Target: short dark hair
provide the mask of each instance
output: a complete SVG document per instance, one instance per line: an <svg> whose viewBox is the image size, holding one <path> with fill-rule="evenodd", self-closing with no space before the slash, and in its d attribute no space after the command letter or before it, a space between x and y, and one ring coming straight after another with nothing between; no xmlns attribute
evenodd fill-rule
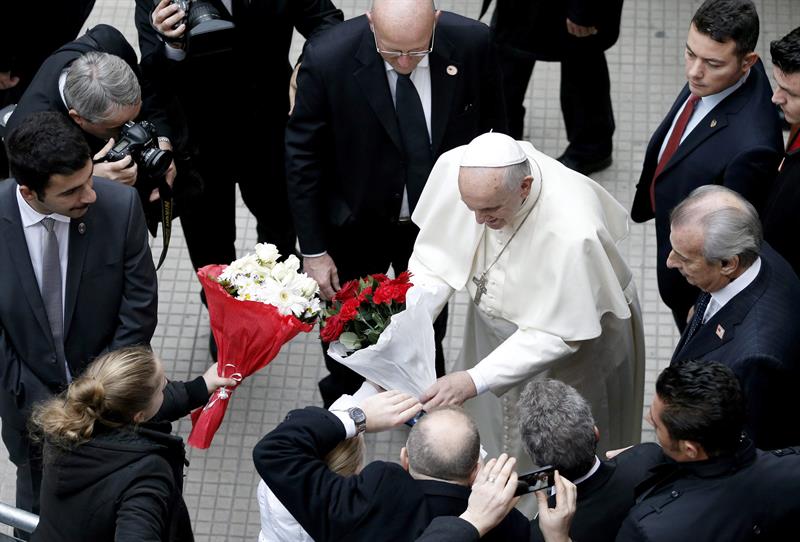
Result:
<svg viewBox="0 0 800 542"><path fill-rule="evenodd" d="M30 115L17 126L7 138L6 145L10 171L19 185L23 185L36 192L39 198L43 196L51 175L69 175L84 168L91 155L90 149L80 128L66 116L57 112L38 112Z"/></svg>
<svg viewBox="0 0 800 542"><path fill-rule="evenodd" d="M706 0L698 9L693 16L692 23L698 31L721 43L731 40L735 41L737 57L741 58L747 54L754 51L759 35L759 18L755 6L751 0Z"/></svg>
<svg viewBox="0 0 800 542"><path fill-rule="evenodd" d="M597 438L595 431L595 424L589 404L574 388L557 380L548 379L532 381L525 386L518 403L520 435L533 463L540 466L553 465L570 481L587 474L594 464L596 456Z"/></svg>
<svg viewBox="0 0 800 542"><path fill-rule="evenodd" d="M660 420L673 440L687 440L699 443L710 457L733 453L739 445L745 419L745 402L738 379L731 369L719 362L686 360L670 366L659 375L656 384L656 393L664 405Z"/></svg>
<svg viewBox="0 0 800 542"><path fill-rule="evenodd" d="M415 472L426 476L454 482L467 482L479 458L480 450L480 436L475 422L460 407L446 406L435 410L419 419L410 432L406 445L410 468ZM457 435L459 439L457 445L451 446L438 445L444 439L442 434L432 430L429 426L436 418L445 413L455 414L463 419L463 435Z"/></svg>
<svg viewBox="0 0 800 542"><path fill-rule="evenodd" d="M785 74L792 74L800 72L800 26L778 40L772 41L770 45L770 50L773 64Z"/></svg>

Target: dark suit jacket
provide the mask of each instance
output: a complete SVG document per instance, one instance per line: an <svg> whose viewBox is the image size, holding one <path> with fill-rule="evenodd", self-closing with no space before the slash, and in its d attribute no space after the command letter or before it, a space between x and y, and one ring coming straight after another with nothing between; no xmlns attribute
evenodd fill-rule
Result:
<svg viewBox="0 0 800 542"><path fill-rule="evenodd" d="M256 445L253 456L258 473L282 503L316 542L337 541L415 540L435 517L445 515L459 515L465 510L470 492L468 488L444 482L413 479L400 465L378 461L370 463L357 476L343 477L333 472L324 464L324 458L345 436L345 429L337 417L326 410L314 407L291 411L283 422ZM526 539L529 521L519 512L515 510L484 538L499 541Z"/></svg>
<svg viewBox="0 0 800 542"><path fill-rule="evenodd" d="M753 67L745 83L714 108L686 138L658 178L655 189L656 212L652 211L649 192L652 179L657 166L659 151L676 115L689 95L688 85L684 87L668 114L656 130L648 145L631 212L632 219L637 222L644 222L655 217L657 241L657 271L659 290L663 301L674 310L686 315L700 291L688 284L678 271L666 269L666 259L671 249L669 215L672 209L697 187L710 184L720 184L735 190L761 209L776 173L783 151L783 145L780 124L771 100L772 91L760 59Z"/></svg>
<svg viewBox="0 0 800 542"><path fill-rule="evenodd" d="M60 48L47 58L36 73L35 77L19 102L14 112L8 120L7 129L9 133L32 113L43 111L55 111L68 115L68 110L63 101L58 86L58 81L62 71L83 54L90 51L108 53L121 57L137 75L142 89L142 97L143 105L139 117L155 123L159 135L171 137L171 132L165 112L154 106L152 85L141 77L135 52L131 46L117 29L103 23L92 28L84 35ZM83 132L94 153L98 151L107 143L87 133Z"/></svg>
<svg viewBox="0 0 800 542"><path fill-rule="evenodd" d="M261 170L275 160L279 163L278 171L283 175L283 139L289 108L288 88L292 67L289 61L289 52L295 27L306 39L311 39L342 20L344 14L329 0L243 0L235 3L233 16L218 2L214 2L224 17L231 19L235 26L230 50L221 54L197 57L189 53L183 61L169 60L164 53L166 46L150 23L150 17L155 5L152 0L136 0L135 19L142 59L142 70L146 79L154 82L160 106L169 109L173 123L181 133L178 138L182 146L200 138L209 140L216 150L227 144L236 154L225 158L231 162L246 160L259 163ZM273 156L274 148L279 154Z"/></svg>
<svg viewBox="0 0 800 542"><path fill-rule="evenodd" d="M800 444L800 424L787 420L786 416L796 408L796 392L800 387L800 320L796 311L800 304L800 281L786 261L766 243L762 246L761 269L755 280L729 302L701 327L687 343L686 334L680 339L672 358L672 364L685 359L717 361L729 366L739 378L747 403L747 431L758 447L766 450Z"/></svg>
<svg viewBox="0 0 800 542"><path fill-rule="evenodd" d="M78 375L93 358L106 351L128 345L149 344L157 323L157 282L140 203L134 189L104 179L94 178L97 199L82 219L73 219L70 225L69 250L64 313L64 350L72 375ZM24 432L26 419L32 404L62 390L67 386L65 368L57 361L46 313L29 257L16 198L17 183L11 179L0 182L0 282L0 414L5 432L6 425ZM15 450L10 449L12 460L16 459Z"/></svg>
<svg viewBox="0 0 800 542"><path fill-rule="evenodd" d="M736 453L702 461L678 463L671 461L655 468L652 476L637 488L637 502L622 525L616 540L620 542L646 541L651 542L731 542L762 541L779 542L800 539L800 527L797 522L800 506L797 489L800 484L800 448L789 448L768 452L757 450L749 440L745 440Z"/></svg>
<svg viewBox="0 0 800 542"><path fill-rule="evenodd" d="M600 467L591 477L577 484L577 509L570 528L570 538L576 541L589 540L593 542L614 541L617 531L635 502L635 487L650 476L650 469L666 460L660 446L652 442L637 445L608 461L602 461ZM544 541L536 519L531 522L531 541ZM555 497L550 497L550 506L555 507Z"/></svg>
<svg viewBox="0 0 800 542"><path fill-rule="evenodd" d="M299 75L297 101L286 131L287 173L289 196L302 253L313 254L327 250L331 227L352 225L370 228L391 223L398 218L405 181L404 154L384 62L376 51L374 39L365 15L343 23L307 47ZM432 100L431 126L433 158L457 146L469 143L475 137L492 129L505 132L506 126L499 71L486 25L443 11L437 24L434 50L430 57Z"/></svg>
<svg viewBox="0 0 800 542"><path fill-rule="evenodd" d="M540 60L555 61L587 51L604 51L615 44L619 35L623 0L565 0L561 1L539 0L497 0L491 26L496 41L499 47L515 54ZM577 24L584 26L594 26L598 31L596 35L580 38L574 37L567 32L566 25L567 18ZM487 10L492 0L483 0L481 18Z"/></svg>
<svg viewBox="0 0 800 542"><path fill-rule="evenodd" d="M800 231L800 214L798 210L800 206L800 148L787 153L777 177L767 203L761 216L762 220L764 239L789 262L796 274L800 275L800 246L797 236Z"/></svg>

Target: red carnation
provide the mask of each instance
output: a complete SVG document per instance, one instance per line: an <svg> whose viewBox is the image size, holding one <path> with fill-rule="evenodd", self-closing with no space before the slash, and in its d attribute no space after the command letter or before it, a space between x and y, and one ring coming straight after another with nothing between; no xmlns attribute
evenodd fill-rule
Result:
<svg viewBox="0 0 800 542"><path fill-rule="evenodd" d="M365 301L368 301L367 296L369 296L373 294L373 286L369 286L365 288L357 295L356 299L359 303L359 304Z"/></svg>
<svg viewBox="0 0 800 542"><path fill-rule="evenodd" d="M349 281L342 286L338 292L334 295L333 300L336 301L344 301L351 298L355 297L358 292L359 283L358 279Z"/></svg>
<svg viewBox="0 0 800 542"><path fill-rule="evenodd" d="M320 338L325 342L332 342L338 339L344 329L344 323L338 315L334 315L325 319L325 323L320 332Z"/></svg>
<svg viewBox="0 0 800 542"><path fill-rule="evenodd" d="M358 308L361 303L359 299L355 298L350 298L342 304L342 306L338 314L339 318L345 323L354 320L356 317L358 312Z"/></svg>

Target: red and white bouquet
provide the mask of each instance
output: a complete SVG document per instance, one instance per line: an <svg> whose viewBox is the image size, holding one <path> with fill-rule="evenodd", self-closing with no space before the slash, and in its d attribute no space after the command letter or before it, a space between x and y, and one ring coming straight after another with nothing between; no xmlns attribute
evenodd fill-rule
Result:
<svg viewBox="0 0 800 542"><path fill-rule="evenodd" d="M406 293L412 286L409 272L404 272L393 280L382 274L376 274L348 282L337 292L328 309L324 312L320 335L323 341L329 343L328 354L335 360L385 389L397 389L418 397L436 380L435 367L435 349L431 315L423 306L406 306Z"/></svg>
<svg viewBox="0 0 800 542"><path fill-rule="evenodd" d="M206 294L211 328L218 348L218 372L222 375L239 381L268 365L277 355L283 345L301 332L310 332L321 310L317 282L299 271L300 262L293 254L280 263L278 249L272 244L257 244L254 251L228 265L209 265L198 270L198 276ZM198 448L208 448L223 418L233 389L223 387L214 392L205 407L192 413L193 428L188 440L189 445Z"/></svg>

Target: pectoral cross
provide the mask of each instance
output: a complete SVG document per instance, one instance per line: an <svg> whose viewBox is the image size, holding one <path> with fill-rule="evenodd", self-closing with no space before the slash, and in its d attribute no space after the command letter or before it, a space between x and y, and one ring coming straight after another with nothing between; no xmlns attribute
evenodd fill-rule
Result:
<svg viewBox="0 0 800 542"><path fill-rule="evenodd" d="M485 273L479 277L476 276L472 278L472 282L476 285L476 294L474 299L474 303L477 307L479 304L483 294L487 293L486 283L487 285L487 279Z"/></svg>

